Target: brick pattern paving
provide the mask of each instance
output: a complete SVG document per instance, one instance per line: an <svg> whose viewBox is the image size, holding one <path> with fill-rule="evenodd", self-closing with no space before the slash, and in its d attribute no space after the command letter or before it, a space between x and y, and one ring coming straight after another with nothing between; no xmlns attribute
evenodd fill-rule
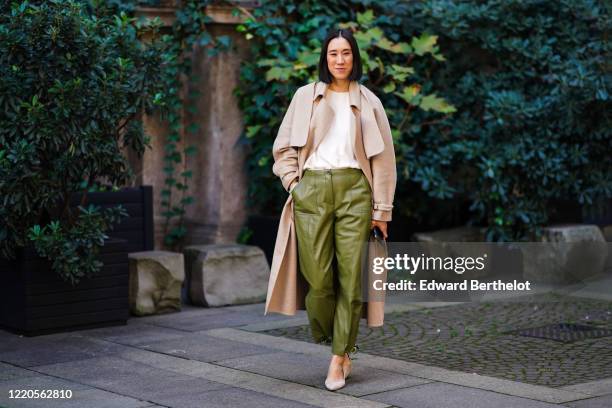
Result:
<svg viewBox="0 0 612 408"><path fill-rule="evenodd" d="M368 328L362 319L358 341L360 351L403 360L533 384L556 387L612 377L612 337L580 340L572 343L564 343L551 340L526 337L505 333L511 330L561 322L592 324L602 327L612 327L612 302L549 295L545 297L541 295L519 301L500 301L485 303L468 303L451 306L388 314L385 319L385 325L380 328ZM313 342L308 325L288 328L270 330L263 333Z"/></svg>

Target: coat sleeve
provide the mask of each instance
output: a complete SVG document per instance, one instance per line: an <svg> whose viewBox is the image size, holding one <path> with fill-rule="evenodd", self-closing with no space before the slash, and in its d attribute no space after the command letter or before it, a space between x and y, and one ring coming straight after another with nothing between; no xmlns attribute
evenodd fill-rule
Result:
<svg viewBox="0 0 612 408"><path fill-rule="evenodd" d="M295 112L297 100L297 91L293 96L290 104L285 114L272 147L272 151L274 162L272 169L273 173L281 179L281 182L286 191L290 191L291 184L298 179L298 156L297 149L290 144L290 140L293 118Z"/></svg>
<svg viewBox="0 0 612 408"><path fill-rule="evenodd" d="M374 111L377 123L382 135L385 147L383 151L370 159L373 181L373 192L374 208L372 220L391 221L393 204L396 186L397 175L395 154L390 125L382 103L379 98L376 98Z"/></svg>

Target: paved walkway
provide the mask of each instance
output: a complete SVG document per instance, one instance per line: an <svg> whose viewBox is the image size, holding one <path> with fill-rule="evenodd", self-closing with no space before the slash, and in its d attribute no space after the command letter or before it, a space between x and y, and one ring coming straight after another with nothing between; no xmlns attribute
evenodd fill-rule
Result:
<svg viewBox="0 0 612 408"><path fill-rule="evenodd" d="M336 393L325 390L323 383L329 359L329 346L261 333L270 330L302 326L307 323L303 312L292 318L280 315L263 316L263 304L210 309L187 307L180 313L141 318L131 318L127 326L114 327L27 338L0 331L0 407L224 407L348 407L352 408L367 407L487 407L612 407L612 378L559 387L539 385L465 372L361 352L356 355L353 374L346 387ZM9 399L9 390L72 390L72 399ZM410 310L426 305L399 305Z"/></svg>
<svg viewBox="0 0 612 408"><path fill-rule="evenodd" d="M545 386L560 387L590 381L612 378L612 302L564 295L541 295L522 296L517 299L455 304L444 307L415 309L409 312L387 313L384 326L380 328L369 328L362 322L358 337L360 349L367 353L461 371ZM268 330L264 333L305 341L313 341L309 325ZM554 328L562 324L568 326L573 325L582 330L575 332L575 339L566 331L555 332ZM551 335L555 340L538 338L533 335ZM517 335L525 330L532 336Z"/></svg>

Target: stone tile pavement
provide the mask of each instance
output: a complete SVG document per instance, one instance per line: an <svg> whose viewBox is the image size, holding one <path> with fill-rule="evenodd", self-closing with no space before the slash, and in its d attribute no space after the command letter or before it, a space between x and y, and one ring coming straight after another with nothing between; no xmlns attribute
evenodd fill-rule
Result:
<svg viewBox="0 0 612 408"><path fill-rule="evenodd" d="M398 358L392 354L359 352L354 362L354 372L346 387L336 392L326 391L323 384L330 355L329 346L263 333L272 330L285 330L306 325L305 313L301 312L294 317L278 315L263 316L263 304L209 309L185 306L183 312L151 317L131 318L128 325L27 338L0 330L0 407L143 407L356 407L561 407L612 407L612 378L578 382L560 388L462 371L462 366L451 369L435 364ZM71 390L71 399L10 399L10 390L35 390ZM423 310L424 305L403 305L404 315L410 315L410 310L439 312L437 308Z"/></svg>
<svg viewBox="0 0 612 408"><path fill-rule="evenodd" d="M612 329L612 302L571 296L538 295L505 301L470 303L387 314L383 328L368 328L362 321L358 342L361 350L371 354L380 355L456 370L541 385L557 387L612 377L612 336L596 338L583 338L592 332L603 334L603 330L591 330L579 333L581 340L572 342L564 342L516 335L512 330L535 327L564 322L591 328ZM311 342L310 326L304 325L269 330L265 333Z"/></svg>

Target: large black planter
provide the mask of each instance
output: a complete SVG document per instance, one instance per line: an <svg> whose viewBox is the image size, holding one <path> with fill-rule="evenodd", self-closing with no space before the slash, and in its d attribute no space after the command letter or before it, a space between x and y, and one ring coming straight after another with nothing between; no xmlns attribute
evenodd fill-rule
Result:
<svg viewBox="0 0 612 408"><path fill-rule="evenodd" d="M51 268L49 262L37 256L32 247L19 251L16 260L0 260L0 277L2 281L0 288L0 325L4 329L29 336L69 330L119 324L125 324L129 315L128 302L128 261L125 240L110 239L101 249L100 259L104 264L102 270L90 279L83 279L75 286L65 282Z"/></svg>
<svg viewBox="0 0 612 408"><path fill-rule="evenodd" d="M101 249L99 260L104 264L102 270L90 279L83 279L75 286L65 282L52 270L49 262L39 257L32 247L19 249L16 260L0 259L0 328L29 336L87 328L126 324L129 315L128 294L129 281L128 262L128 253L153 249L153 232L152 189L149 185L137 188L130 188L115 192L89 193L86 205L91 203L104 207L120 204L127 210L129 217L125 219L108 234L110 238ZM81 197L74 196L72 204L77 205Z"/></svg>

